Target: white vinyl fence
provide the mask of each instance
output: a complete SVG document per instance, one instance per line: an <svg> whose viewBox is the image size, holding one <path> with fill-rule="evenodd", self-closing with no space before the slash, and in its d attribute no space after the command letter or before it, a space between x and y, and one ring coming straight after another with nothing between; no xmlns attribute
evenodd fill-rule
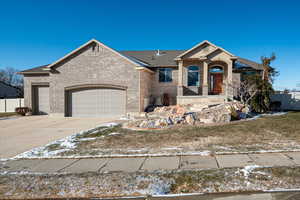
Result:
<svg viewBox="0 0 300 200"><path fill-rule="evenodd" d="M300 92L292 92L288 93L274 94L271 98L272 101L280 101L281 103L281 109L286 110L300 110Z"/></svg>
<svg viewBox="0 0 300 200"><path fill-rule="evenodd" d="M22 98L16 98L12 99L0 99L0 113L9 112L15 112L15 108L20 107L24 107L24 99Z"/></svg>

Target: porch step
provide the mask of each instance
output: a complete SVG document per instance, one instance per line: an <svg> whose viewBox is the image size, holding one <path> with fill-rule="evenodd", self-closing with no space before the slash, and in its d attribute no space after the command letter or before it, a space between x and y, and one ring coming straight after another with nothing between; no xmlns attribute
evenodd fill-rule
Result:
<svg viewBox="0 0 300 200"><path fill-rule="evenodd" d="M211 105L224 103L226 99L225 96L177 96L177 104L193 104L193 107L198 108L199 108Z"/></svg>

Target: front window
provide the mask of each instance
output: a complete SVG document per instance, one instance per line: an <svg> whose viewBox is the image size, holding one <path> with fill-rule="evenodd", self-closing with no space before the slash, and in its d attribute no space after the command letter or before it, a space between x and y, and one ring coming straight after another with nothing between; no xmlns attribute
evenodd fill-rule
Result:
<svg viewBox="0 0 300 200"><path fill-rule="evenodd" d="M172 69L170 68L160 68L159 71L159 82L172 82Z"/></svg>
<svg viewBox="0 0 300 200"><path fill-rule="evenodd" d="M192 66L188 67L188 86L198 86L200 85L199 74L199 67L197 66Z"/></svg>

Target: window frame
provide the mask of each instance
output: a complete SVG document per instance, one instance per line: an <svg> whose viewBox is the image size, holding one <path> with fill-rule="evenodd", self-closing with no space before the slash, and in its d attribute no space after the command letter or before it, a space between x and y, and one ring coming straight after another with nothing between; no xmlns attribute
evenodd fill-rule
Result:
<svg viewBox="0 0 300 200"><path fill-rule="evenodd" d="M173 69L171 68L159 68L158 71L158 79L159 83L168 83L173 82L173 77L172 72L173 74ZM165 76L164 77L162 80L161 75Z"/></svg>
<svg viewBox="0 0 300 200"><path fill-rule="evenodd" d="M195 65L191 65L193 66L188 66L187 71L187 85L190 86L194 86L199 87L201 85L200 82L200 67ZM193 82L195 82L195 84L191 84L192 81L190 81L190 76L191 78L190 74L198 74L193 76L193 77L197 77L197 80ZM196 67L197 69L194 68ZM195 69L190 69L193 68Z"/></svg>

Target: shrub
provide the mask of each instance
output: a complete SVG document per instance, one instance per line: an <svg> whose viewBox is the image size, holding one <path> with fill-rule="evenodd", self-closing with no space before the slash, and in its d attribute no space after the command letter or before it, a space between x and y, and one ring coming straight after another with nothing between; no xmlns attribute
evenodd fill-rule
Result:
<svg viewBox="0 0 300 200"><path fill-rule="evenodd" d="M31 109L27 107L17 107L15 110L15 112L19 114L20 115L25 116L26 113L31 112Z"/></svg>
<svg viewBox="0 0 300 200"><path fill-rule="evenodd" d="M231 105L230 109L231 114L230 112L231 115L231 121L239 120L239 114L236 109L232 106Z"/></svg>

